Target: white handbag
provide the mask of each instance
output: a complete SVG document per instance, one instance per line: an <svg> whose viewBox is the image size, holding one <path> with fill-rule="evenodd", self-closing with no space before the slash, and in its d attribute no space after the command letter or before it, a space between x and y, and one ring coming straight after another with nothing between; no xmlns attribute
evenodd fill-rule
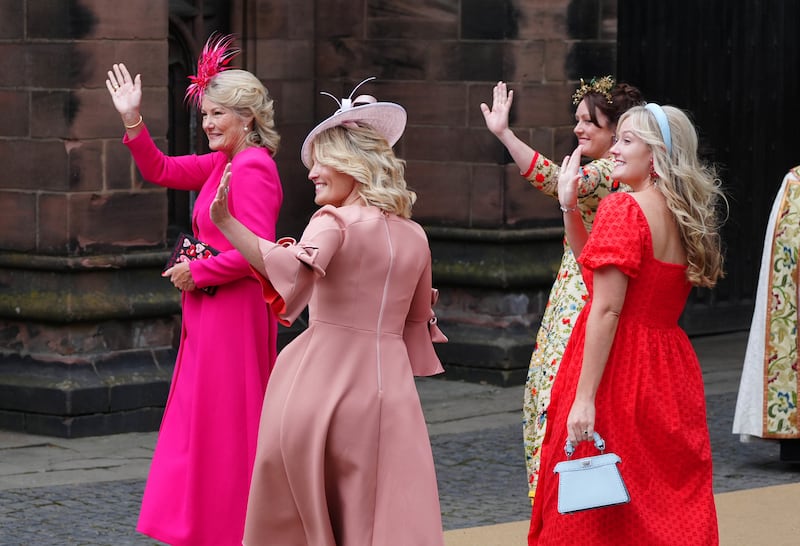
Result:
<svg viewBox="0 0 800 546"><path fill-rule="evenodd" d="M627 503L630 502L630 497L617 465L621 460L619 456L613 453L604 454L605 442L596 431L593 442L602 455L569 460L575 449L568 439L564 448L568 460L558 463L553 470L559 475L558 494L558 512L564 514Z"/></svg>

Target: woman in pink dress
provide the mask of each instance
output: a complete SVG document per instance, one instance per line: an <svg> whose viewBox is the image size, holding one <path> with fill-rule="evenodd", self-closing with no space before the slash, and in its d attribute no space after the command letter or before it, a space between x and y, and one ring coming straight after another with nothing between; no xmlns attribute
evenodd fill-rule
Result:
<svg viewBox="0 0 800 546"><path fill-rule="evenodd" d="M590 297L575 326L554 385L549 409L550 421L543 444L540 480L530 526L529 545L556 545L574 543L593 545L712 546L719 543L712 484L712 461L701 370L693 347L678 321L692 286L712 287L723 273L719 231L719 205L725 200L713 171L697 157L697 134L688 117L679 109L650 103L627 111L618 122L616 143L611 150L615 165L612 176L631 187L633 192L610 195L601 202L591 235L587 234L576 207L580 146L563 165L558 185L567 236L581 268ZM553 473L555 465L566 458L563 451L567 439L577 447L574 458L598 454L590 440L597 431L605 441L607 449L622 458L619 468L630 495L630 503L563 515L558 513L558 476Z"/></svg>
<svg viewBox="0 0 800 546"><path fill-rule="evenodd" d="M443 372L431 341L446 341L436 327L432 310L431 257L425 231L409 218L416 195L405 186L404 164L391 149L405 128L406 110L394 103L377 102L371 97L360 97L353 103L344 99L341 110L312 130L303 145L302 158L316 191L315 203L322 206L312 217L299 242L284 240L274 243L257 236L228 213L228 182L224 181L211 208L212 220L261 275L265 296L283 323L291 323L308 304L309 327L280 353L265 399L249 501L244 542L247 546L330 546L443 545L443 536L435 470L426 426L413 377ZM226 177L235 178L235 164Z"/></svg>
<svg viewBox="0 0 800 546"><path fill-rule="evenodd" d="M229 38L211 42L204 52L188 97L199 106L212 153L171 158L158 151L140 115L141 77L132 77L123 64L114 65L108 73L107 87L127 129L124 140L145 180L167 187L198 192L192 215L193 235L221 252L209 259L178 263L163 274L182 292L182 322L180 344L174 374L144 494L137 530L161 541L175 545L237 546L241 544L261 406L266 386L276 355L277 320L260 298L260 287L247 262L210 220L209 209L226 164L231 163L236 173L230 183L230 206L237 219L265 240L272 240L283 193L273 156L280 140L274 129L272 101L262 83L249 72L238 70L217 71L220 59L229 59ZM217 286L214 296L200 289Z"/></svg>

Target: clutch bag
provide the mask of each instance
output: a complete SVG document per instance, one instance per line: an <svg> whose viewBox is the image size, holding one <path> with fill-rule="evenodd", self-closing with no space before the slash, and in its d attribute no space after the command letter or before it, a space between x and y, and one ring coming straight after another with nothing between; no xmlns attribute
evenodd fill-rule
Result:
<svg viewBox="0 0 800 546"><path fill-rule="evenodd" d="M592 509L617 505L630 502L630 496L617 466L622 459L614 453L604 453L605 443L599 434L595 432L594 443L601 455L569 460L575 449L567 439L565 450L568 460L558 463L553 470L558 476L558 513L567 514Z"/></svg>
<svg viewBox="0 0 800 546"><path fill-rule="evenodd" d="M177 263L185 262L189 262L200 259L206 259L218 254L218 250L188 234L184 233L180 233L177 239L172 253L163 270L165 271ZM198 288L210 295L214 295L217 289L217 286Z"/></svg>

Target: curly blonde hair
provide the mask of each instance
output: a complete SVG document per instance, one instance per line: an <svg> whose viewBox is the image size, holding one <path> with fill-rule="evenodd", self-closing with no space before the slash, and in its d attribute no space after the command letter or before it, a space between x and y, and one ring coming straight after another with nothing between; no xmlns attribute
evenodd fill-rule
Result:
<svg viewBox="0 0 800 546"><path fill-rule="evenodd" d="M621 115L618 127L630 120L626 128L644 141L652 151L654 170L658 177L656 186L666 198L666 202L677 223L688 261L687 278L694 286L713 287L719 278L724 277L722 248L719 230L723 222L721 209L727 210L727 200L721 188L721 183L713 166L702 161L698 155L698 137L694 126L688 116L680 109L669 106L662 107L667 118L671 135L671 152L669 152L655 116L643 106L637 106Z"/></svg>
<svg viewBox="0 0 800 546"><path fill-rule="evenodd" d="M359 194L365 203L405 218L410 218L412 207L416 200L416 194L408 188L404 177L405 161L397 157L386 139L368 125L351 123L346 126L336 126L323 131L314 138L312 145L312 161L321 163L337 171L351 176L359 183L356 187Z"/></svg>
<svg viewBox="0 0 800 546"><path fill-rule="evenodd" d="M280 137L275 128L273 102L267 89L257 77L248 71L236 69L222 71L214 76L204 91L204 95L213 102L232 110L242 117L253 116L253 130L249 132L246 138L249 144L266 148L274 155L279 147Z"/></svg>

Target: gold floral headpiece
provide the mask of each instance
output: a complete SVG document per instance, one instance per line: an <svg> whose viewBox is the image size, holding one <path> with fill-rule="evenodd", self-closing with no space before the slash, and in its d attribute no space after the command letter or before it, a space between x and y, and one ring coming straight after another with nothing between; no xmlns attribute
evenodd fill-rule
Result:
<svg viewBox="0 0 800 546"><path fill-rule="evenodd" d="M587 93L593 92L602 95L610 105L613 101L612 100L611 91L615 84L614 78L609 75L601 78L593 78L587 85L582 78L580 81L581 85L580 86L573 95L573 104L578 105Z"/></svg>

